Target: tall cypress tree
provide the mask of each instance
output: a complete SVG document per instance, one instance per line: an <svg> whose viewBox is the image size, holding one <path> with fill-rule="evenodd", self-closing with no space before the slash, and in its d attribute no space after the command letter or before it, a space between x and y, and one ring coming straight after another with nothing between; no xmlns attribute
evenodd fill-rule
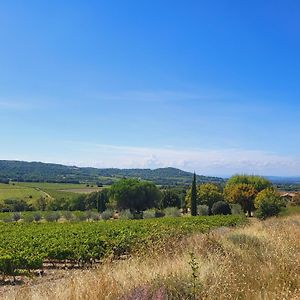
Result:
<svg viewBox="0 0 300 300"><path fill-rule="evenodd" d="M191 214L192 216L196 216L197 214L197 196L196 179L196 175L194 171L193 183L192 181L191 198Z"/></svg>

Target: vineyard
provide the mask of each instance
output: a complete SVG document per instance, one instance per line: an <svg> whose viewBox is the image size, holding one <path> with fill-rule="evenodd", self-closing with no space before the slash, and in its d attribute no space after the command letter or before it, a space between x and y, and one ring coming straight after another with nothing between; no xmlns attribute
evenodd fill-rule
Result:
<svg viewBox="0 0 300 300"><path fill-rule="evenodd" d="M163 247L171 238L180 239L189 233L196 232L205 232L210 229L222 226L233 226L245 221L242 216L235 215L233 216L222 216L171 218L140 220L128 220L93 222L61 223L8 223L10 224L0 223L1 238L0 243L0 272L4 277L8 275L14 277L19 274L28 275L35 270L41 270L48 266L83 267L90 266L108 257L115 258L133 253L146 251L151 246Z"/></svg>

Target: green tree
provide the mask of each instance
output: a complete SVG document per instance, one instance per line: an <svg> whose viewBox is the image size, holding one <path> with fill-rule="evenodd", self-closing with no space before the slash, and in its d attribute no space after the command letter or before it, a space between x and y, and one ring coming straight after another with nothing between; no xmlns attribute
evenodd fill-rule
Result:
<svg viewBox="0 0 300 300"><path fill-rule="evenodd" d="M105 211L107 207L107 204L109 200L109 191L108 189L104 189L98 193L97 206L97 210L101 213Z"/></svg>
<svg viewBox="0 0 300 300"><path fill-rule="evenodd" d="M55 198L50 200L47 204L46 209L51 211L68 210L69 208L69 203L67 199L65 198Z"/></svg>
<svg viewBox="0 0 300 300"><path fill-rule="evenodd" d="M38 210L44 211L45 210L48 203L48 201L44 198L46 197L41 196L41 197L37 199L35 204L35 208Z"/></svg>
<svg viewBox="0 0 300 300"><path fill-rule="evenodd" d="M110 195L111 199L115 202L116 207L120 210L130 209L132 213L133 212L140 212L146 209L155 207L159 203L161 199L161 195L158 189L154 183L141 181L134 179L123 179L118 181L112 185L110 191Z"/></svg>
<svg viewBox="0 0 300 300"><path fill-rule="evenodd" d="M254 204L255 208L259 208L261 202L266 200L270 200L272 202L276 202L281 204L282 206L284 202L281 197L279 193L273 188L267 188L258 193L255 199Z"/></svg>
<svg viewBox="0 0 300 300"><path fill-rule="evenodd" d="M171 207L175 207L180 208L181 206L181 200L179 195L173 190L169 188L167 189L162 191L161 208Z"/></svg>
<svg viewBox="0 0 300 300"><path fill-rule="evenodd" d="M257 212L256 214L258 218L265 219L265 218L273 216L277 216L285 205L285 204L280 195L277 191L272 188L267 188L259 193L256 197L255 200L255 207L257 208Z"/></svg>
<svg viewBox="0 0 300 300"><path fill-rule="evenodd" d="M86 195L82 195L84 194L80 195L76 196L78 197L74 197L69 200L69 206L68 208L72 211L78 210L82 211L86 210Z"/></svg>
<svg viewBox="0 0 300 300"><path fill-rule="evenodd" d="M221 201L217 201L219 202L214 203L211 210L213 215L228 215L232 213L231 210L230 206L227 202Z"/></svg>
<svg viewBox="0 0 300 300"><path fill-rule="evenodd" d="M254 209L254 200L257 194L256 190L252 185L243 183L239 183L239 184L230 185L226 185L224 192L225 200L228 202L233 203L237 203L241 205L244 211L244 212L248 214L248 216L251 216Z"/></svg>
<svg viewBox="0 0 300 300"><path fill-rule="evenodd" d="M197 205L207 205L209 208L209 212L211 212L212 207L214 203L224 200L223 195L220 188L216 185L211 183L206 183L197 186ZM190 205L191 194L191 190L190 188L187 192L186 200Z"/></svg>
<svg viewBox="0 0 300 300"><path fill-rule="evenodd" d="M248 175L235 175L230 178L226 183L224 191L224 196L226 201L233 203L239 203L242 207L245 213L247 212L248 216L252 216L252 211L255 209L254 204L254 200L257 194L263 190L272 187L271 182L265 178L260 176Z"/></svg>
<svg viewBox="0 0 300 300"><path fill-rule="evenodd" d="M191 214L192 216L196 216L197 214L197 196L196 179L196 175L194 172L194 174L191 190L191 196L190 200L191 206Z"/></svg>
<svg viewBox="0 0 300 300"><path fill-rule="evenodd" d="M226 183L226 186L230 186L238 184L248 184L252 186L257 192L258 193L263 190L267 188L271 188L272 187L272 183L264 177L252 175L238 175L240 174L232 176Z"/></svg>

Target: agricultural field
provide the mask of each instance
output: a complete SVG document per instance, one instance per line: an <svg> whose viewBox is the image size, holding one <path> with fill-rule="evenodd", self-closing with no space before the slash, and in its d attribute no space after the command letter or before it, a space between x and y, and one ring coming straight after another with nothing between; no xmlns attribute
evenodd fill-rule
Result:
<svg viewBox="0 0 300 300"><path fill-rule="evenodd" d="M86 190L91 191L89 190L96 191L100 189L100 188L93 184L87 184L79 183L81 184L65 183L53 183L33 182L19 182L14 184L16 185L14 186L32 188L42 190L46 190L67 191L84 191Z"/></svg>
<svg viewBox="0 0 300 300"><path fill-rule="evenodd" d="M206 232L211 229L222 226L232 226L243 223L245 218L239 215L231 216L224 216L168 218L141 220L127 220L92 222L62 223L32 223L28 224L24 223L0 223L1 238L0 243L0 274L15 276L19 274L29 274L31 270L42 269L45 264L55 265L61 263L73 266L82 266L91 265L108 257L117 258L123 255L127 255L138 252L146 252L150 246L158 249L165 246L169 240L176 240L179 242L183 236L196 232Z"/></svg>
<svg viewBox="0 0 300 300"><path fill-rule="evenodd" d="M32 203L41 197L49 197L49 195L44 191L34 187L35 186L27 186L16 184L15 185L9 184L0 184L0 202L6 199L14 199L23 200L30 204Z"/></svg>
<svg viewBox="0 0 300 300"><path fill-rule="evenodd" d="M43 277L32 277L25 281L26 285L0 286L0 299L23 299L110 299L137 299L141 300L152 299L255 299L298 299L300 285L299 272L299 257L300 219L299 215L278 218L272 218L265 221L260 221L253 219L244 226L222 227L207 231L214 224L220 226L226 218L216 223L216 218L207 223L208 218L188 218L188 224L179 223L174 229L175 222L164 219L148 221L144 224L150 225L151 231L147 237L142 230L134 230L135 226L124 229L126 222L115 222L118 226L105 232L115 239L122 240L122 233L132 232L132 237L140 233L144 237L143 241L151 241L152 232L155 228L160 236L158 243L148 243L146 250L117 260L107 259L93 268L70 270L45 269ZM166 229L172 229L172 235L168 235L163 238ZM121 242L114 245L126 245L126 238ZM6 237L13 227L7 227ZM134 242L141 246L141 239ZM144 221L135 221L142 226ZM191 226L194 220L197 226ZM28 235L29 226L25 231ZM114 223L106 221L107 225ZM70 234L74 234L73 227ZM136 248L132 244L132 251Z"/></svg>
<svg viewBox="0 0 300 300"><path fill-rule="evenodd" d="M36 200L42 197L50 199L54 199L69 198L76 197L77 194L85 194L100 190L102 189L95 185L79 184L46 183L20 182L15 182L8 184L0 184L0 202L6 199L13 199L24 200L29 204L33 204Z"/></svg>

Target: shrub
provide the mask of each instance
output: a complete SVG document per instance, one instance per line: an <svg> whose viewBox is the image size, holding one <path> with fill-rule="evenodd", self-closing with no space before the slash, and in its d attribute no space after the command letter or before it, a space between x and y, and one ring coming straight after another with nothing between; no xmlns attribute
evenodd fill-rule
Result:
<svg viewBox="0 0 300 300"><path fill-rule="evenodd" d="M197 211L198 215L202 216L206 216L209 215L209 207L206 205L198 205L197 207Z"/></svg>
<svg viewBox="0 0 300 300"><path fill-rule="evenodd" d="M74 218L73 214L69 211L64 211L63 213L63 217L68 221L70 221Z"/></svg>
<svg viewBox="0 0 300 300"><path fill-rule="evenodd" d="M160 218L165 216L165 213L164 212L160 210L156 210L155 213L155 218Z"/></svg>
<svg viewBox="0 0 300 300"><path fill-rule="evenodd" d="M133 215L133 219L134 219L138 220L143 219L143 212L134 212Z"/></svg>
<svg viewBox="0 0 300 300"><path fill-rule="evenodd" d="M24 221L27 223L32 223L34 220L34 216L31 214L26 215L24 217Z"/></svg>
<svg viewBox="0 0 300 300"><path fill-rule="evenodd" d="M59 217L60 219L60 214L57 212L50 212L46 214L45 217L45 218L47 222L51 222L58 221Z"/></svg>
<svg viewBox="0 0 300 300"><path fill-rule="evenodd" d="M21 214L18 212L16 212L12 214L12 220L16 222L20 220L21 218Z"/></svg>
<svg viewBox="0 0 300 300"><path fill-rule="evenodd" d="M35 213L33 216L35 222L36 221L37 222L41 220L41 215L39 213Z"/></svg>
<svg viewBox="0 0 300 300"><path fill-rule="evenodd" d="M16 211L20 212L21 211L27 211L32 210L32 207L25 202L24 200L14 199L5 199L4 201L3 199L3 204L2 211L12 211L10 212Z"/></svg>
<svg viewBox="0 0 300 300"><path fill-rule="evenodd" d="M134 215L129 211L131 210L128 209L120 211L119 216L120 220L121 219L129 220L134 218Z"/></svg>
<svg viewBox="0 0 300 300"><path fill-rule="evenodd" d="M256 216L261 219L265 219L272 216L277 216L285 205L284 200L281 198L279 193L273 189L269 188L262 191L258 194L255 200L255 205L258 209L257 210Z"/></svg>
<svg viewBox="0 0 300 300"><path fill-rule="evenodd" d="M265 219L272 216L278 216L284 206L283 204L277 201L274 201L274 199L265 199L261 201L257 210L256 215L259 219Z"/></svg>
<svg viewBox="0 0 300 300"><path fill-rule="evenodd" d="M100 220L100 214L96 212L92 212L91 215L91 217L90 217L93 221L97 221Z"/></svg>
<svg viewBox="0 0 300 300"><path fill-rule="evenodd" d="M106 211L102 212L101 217L103 220L108 220L112 218L113 214L113 210L104 210Z"/></svg>
<svg viewBox="0 0 300 300"><path fill-rule="evenodd" d="M84 212L80 212L82 211L78 212L77 212L75 216L76 217L76 221L86 221L87 217L86 213Z"/></svg>
<svg viewBox="0 0 300 300"><path fill-rule="evenodd" d="M156 217L156 213L155 209L147 209L149 210L145 210L143 213L143 218L145 219L154 218Z"/></svg>
<svg viewBox="0 0 300 300"><path fill-rule="evenodd" d="M91 219L92 215L92 212L89 210L85 212L85 215L87 220Z"/></svg>
<svg viewBox="0 0 300 300"><path fill-rule="evenodd" d="M231 207L231 211L233 215L237 215L244 214L244 213L240 204L231 204L230 207Z"/></svg>
<svg viewBox="0 0 300 300"><path fill-rule="evenodd" d="M212 214L217 215L227 215L231 214L231 210L230 206L227 202L221 201L217 201L219 202L214 203L212 207Z"/></svg>
<svg viewBox="0 0 300 300"><path fill-rule="evenodd" d="M296 193L292 200L291 200L290 204L293 206L300 206L300 193Z"/></svg>
<svg viewBox="0 0 300 300"><path fill-rule="evenodd" d="M177 217L181 216L180 210L176 207L168 207L163 211L165 211L165 215L171 217Z"/></svg>
<svg viewBox="0 0 300 300"><path fill-rule="evenodd" d="M8 223L13 221L11 217L6 216L2 218L2 220L4 223Z"/></svg>

